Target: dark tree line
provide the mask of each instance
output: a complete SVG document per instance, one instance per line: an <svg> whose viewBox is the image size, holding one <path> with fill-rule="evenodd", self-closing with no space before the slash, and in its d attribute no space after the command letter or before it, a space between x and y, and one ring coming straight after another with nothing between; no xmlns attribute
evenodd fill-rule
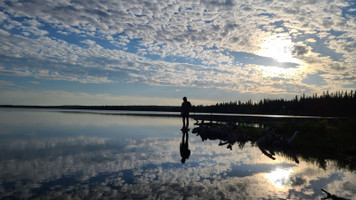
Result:
<svg viewBox="0 0 356 200"><path fill-rule="evenodd" d="M250 100L246 102L234 101L219 103L210 106L196 105L192 107L192 112L219 113L259 114L270 114L293 115L303 115L326 116L349 116L356 117L356 91L351 90L350 92L346 91L331 92L327 91L320 95L316 94L316 93L311 96L307 96L304 94L300 97L296 96L293 100L277 99L264 99L257 102L253 102ZM125 106L83 106L77 105L55 106L29 106L7 105L0 105L0 107L34 108L55 109L78 109L101 110L118 110L141 111L153 111L176 112L180 112L180 106L145 106L141 105Z"/></svg>
<svg viewBox="0 0 356 200"><path fill-rule="evenodd" d="M257 102L248 101L243 103L240 101L217 103L216 105L208 106L194 106L194 112L211 112L230 113L253 114L272 114L295 115L306 115L329 116L356 116L356 91L351 90L350 92L344 91L331 92L327 91L320 95L316 94L316 93L311 96L307 96L304 94L300 97L296 96L293 100L277 99L264 99Z"/></svg>

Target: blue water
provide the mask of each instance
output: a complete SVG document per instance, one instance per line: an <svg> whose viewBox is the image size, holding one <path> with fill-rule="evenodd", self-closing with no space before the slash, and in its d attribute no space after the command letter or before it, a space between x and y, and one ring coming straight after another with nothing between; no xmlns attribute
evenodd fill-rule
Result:
<svg viewBox="0 0 356 200"><path fill-rule="evenodd" d="M275 160L268 158L254 145L247 143L242 149L236 144L230 149L225 145L219 145L219 140L204 140L192 133L192 120L188 136L188 147L191 153L185 164L181 163L180 145L182 142L181 121L178 117L158 116L113 115L108 113L82 112L64 112L56 110L42 110L0 109L0 199L161 199L319 199L326 196L321 190L321 188L339 196L356 199L356 173L338 167L332 162L327 162L327 169L321 169L315 164L300 159L299 164L289 158L277 154Z"/></svg>

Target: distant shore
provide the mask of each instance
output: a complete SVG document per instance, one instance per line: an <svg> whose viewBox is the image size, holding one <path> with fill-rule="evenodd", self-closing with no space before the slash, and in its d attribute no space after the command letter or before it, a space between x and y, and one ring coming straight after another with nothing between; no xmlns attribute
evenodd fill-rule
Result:
<svg viewBox="0 0 356 200"><path fill-rule="evenodd" d="M307 116L330 117L347 117L356 118L356 93L352 90L350 91L325 92L321 95L313 94L313 96L305 96L304 94L300 97L296 96L295 98L290 100L280 99L264 99L257 102L253 102L250 100L246 102L234 101L219 103L212 105L193 105L191 109L191 113L220 113L237 114L272 115L295 116ZM120 110L131 111L143 111L166 112L180 112L180 105L174 106L144 105L105 105L95 106L73 105L45 106L31 105L0 105L0 108L23 108L46 109L69 109L92 110L109 110L116 111Z"/></svg>
<svg viewBox="0 0 356 200"><path fill-rule="evenodd" d="M87 113L91 113L113 115L129 115L152 116L163 116L180 117L180 106L84 106L74 105L52 106L16 105L0 105L0 108L29 109L44 109L57 110L66 112ZM194 105L190 116L196 119L215 120L227 121L235 119L243 118L248 119L255 118L264 119L306 119L335 119L339 117L333 117L306 115L289 115L273 114L251 113L242 113L220 112L199 112L194 111Z"/></svg>
<svg viewBox="0 0 356 200"><path fill-rule="evenodd" d="M178 106L153 106L155 105L149 106L142 105L124 106L107 106L109 105L103 106L94 106L74 105L70 105L50 106L28 105L0 105L0 108L23 108L44 109L71 109L92 110L116 110L137 111L150 111L171 112L180 112L180 107Z"/></svg>

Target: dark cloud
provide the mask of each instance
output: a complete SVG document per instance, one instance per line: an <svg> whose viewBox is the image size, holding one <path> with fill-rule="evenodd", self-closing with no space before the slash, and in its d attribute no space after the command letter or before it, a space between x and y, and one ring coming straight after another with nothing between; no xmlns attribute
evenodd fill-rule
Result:
<svg viewBox="0 0 356 200"><path fill-rule="evenodd" d="M324 18L322 21L322 25L323 27L328 29L331 28L334 23L332 19L330 18Z"/></svg>
<svg viewBox="0 0 356 200"><path fill-rule="evenodd" d="M331 63L330 65L329 63L329 67L334 70L339 71L343 71L347 69L348 68L339 63Z"/></svg>
<svg viewBox="0 0 356 200"><path fill-rule="evenodd" d="M305 46L299 45L295 45L292 50L292 53L297 56L302 56L308 53L309 51L309 49Z"/></svg>
<svg viewBox="0 0 356 200"><path fill-rule="evenodd" d="M352 75L344 75L341 77L334 78L334 80L339 80L346 81L355 82L356 80L356 76Z"/></svg>
<svg viewBox="0 0 356 200"><path fill-rule="evenodd" d="M230 8L235 5L235 4L234 0L201 0L201 4L202 3L208 6L217 7L224 7L229 8L230 6Z"/></svg>
<svg viewBox="0 0 356 200"><path fill-rule="evenodd" d="M244 6L243 5L242 10L248 12L253 11L252 7L250 6Z"/></svg>
<svg viewBox="0 0 356 200"><path fill-rule="evenodd" d="M355 40L351 42L346 44L346 45L343 46L343 49L348 52L350 53L355 51L356 47L356 40Z"/></svg>
<svg viewBox="0 0 356 200"><path fill-rule="evenodd" d="M299 175L300 176L295 176L290 178L291 184L293 187L300 186L304 185L307 181L306 180L304 177Z"/></svg>
<svg viewBox="0 0 356 200"><path fill-rule="evenodd" d="M342 186L342 189L345 191L347 191L351 194L356 194L356 183L355 183L348 181L346 182L344 182Z"/></svg>

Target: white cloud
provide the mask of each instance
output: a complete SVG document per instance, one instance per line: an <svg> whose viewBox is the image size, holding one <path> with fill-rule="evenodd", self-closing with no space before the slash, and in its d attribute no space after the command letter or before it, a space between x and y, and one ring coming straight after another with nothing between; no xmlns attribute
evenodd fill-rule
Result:
<svg viewBox="0 0 356 200"><path fill-rule="evenodd" d="M13 1L1 2L0 6L4 8L1 17L4 28L0 30L2 35L0 53L9 60L13 59L17 62L1 62L3 74L18 74L44 79L79 81L85 83L103 83L119 81L130 82L141 82L154 85L205 87L237 90L241 92L260 91L288 93L300 93L295 87L312 87L303 85L300 81L307 75L301 73L302 77L294 77L287 87L279 87L278 81L265 86L265 80L258 76L259 72L253 72L236 57L231 56L230 52L243 52L249 54L256 54L265 38L281 33L288 33L293 41L306 34L317 34L303 42L296 43L294 48L303 47L309 51L307 55L301 54L301 48L297 52L296 57L304 64L300 67L308 73L320 71L329 73L330 80L335 79L340 70L351 73L355 62L355 51L356 25L354 17L344 18L341 8L348 6L348 1L335 1L331 2L319 1L304 2L300 1L261 1L233 1L182 1L178 2L172 1L159 2L149 1L123 1L95 2L80 1L76 2L58 1L29 1L21 2ZM60 37L53 37L42 25L56 29L57 33L77 34L81 41L74 44L67 42ZM342 55L343 61L334 60L330 55L322 55L316 47L315 41L323 42L325 46ZM138 54L128 52L132 39L138 39ZM110 49L94 40L104 40L123 50ZM19 34L10 34L9 30L19 29ZM340 31L342 35L334 37L332 31ZM12 17L29 17L25 20L16 20ZM152 55L162 60L150 59ZM343 88L341 82L337 88Z"/></svg>

